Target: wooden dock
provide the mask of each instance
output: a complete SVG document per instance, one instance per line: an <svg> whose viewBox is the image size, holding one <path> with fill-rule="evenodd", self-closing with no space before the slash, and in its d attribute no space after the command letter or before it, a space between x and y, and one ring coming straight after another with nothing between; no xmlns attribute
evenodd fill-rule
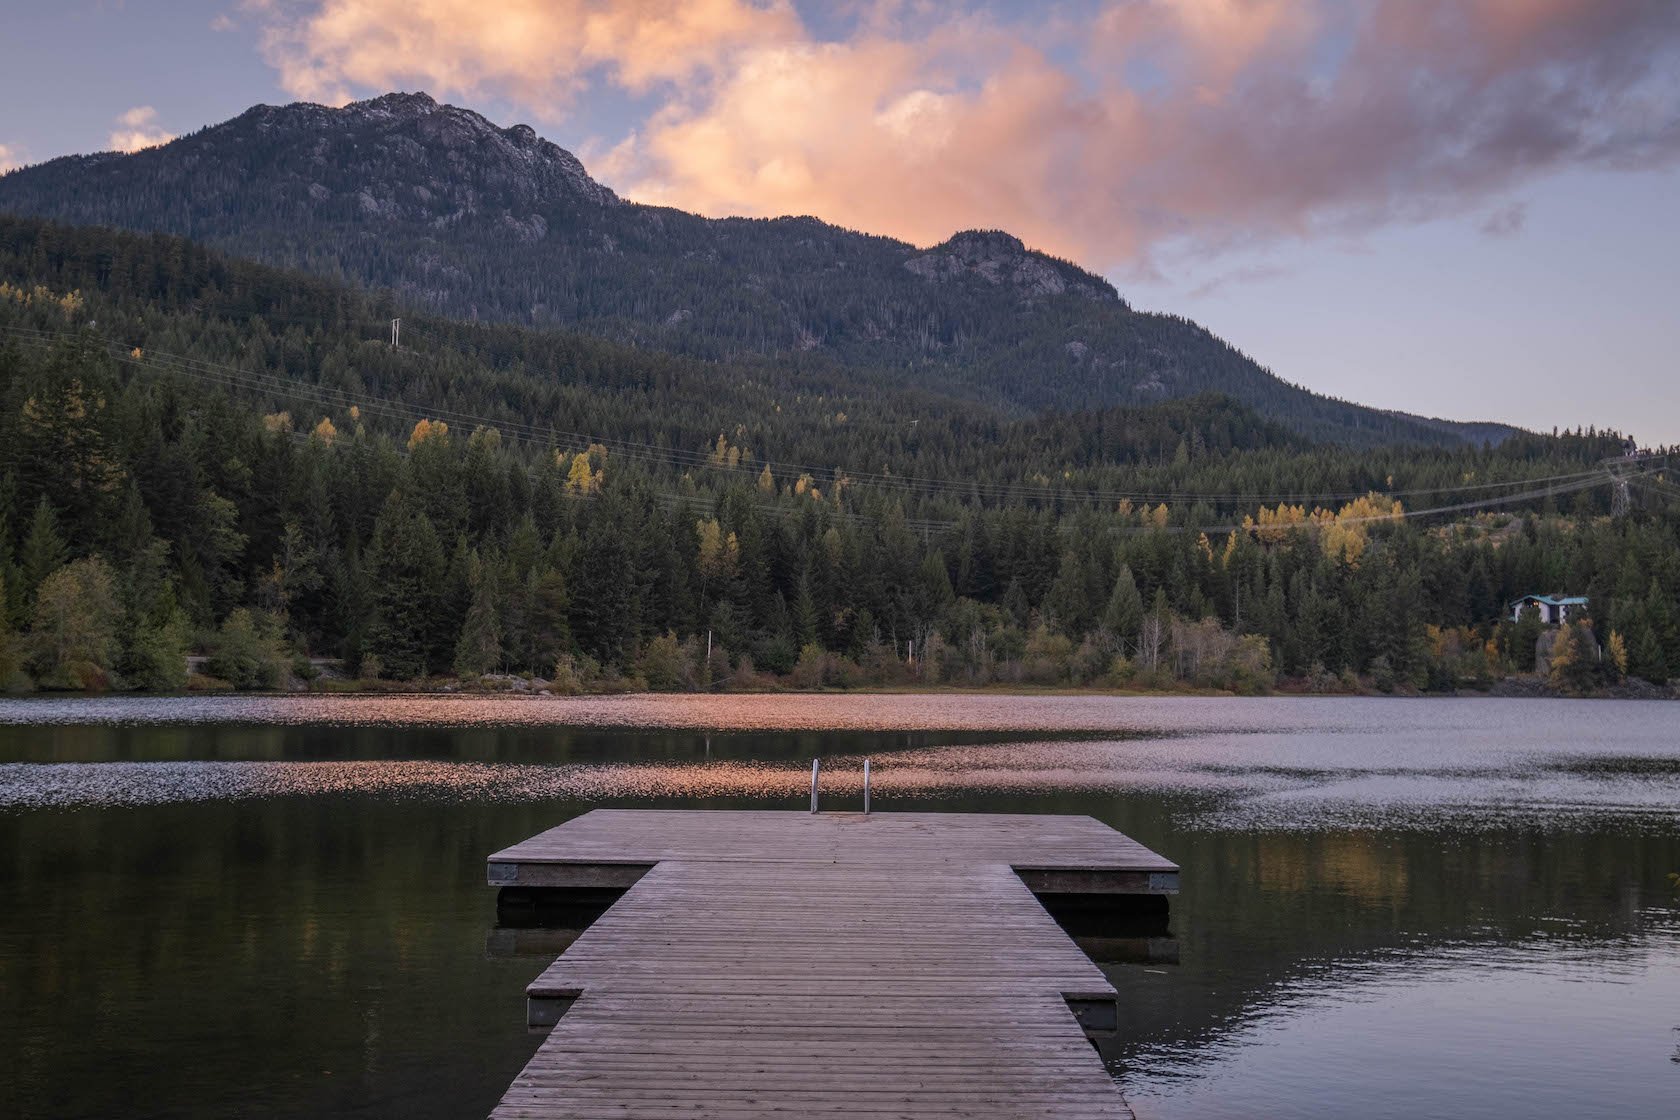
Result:
<svg viewBox="0 0 1680 1120"><path fill-rule="evenodd" d="M845 1114L871 1117L982 1116L1120 1117L1130 1114L1086 1035L1114 1028L1116 991L1035 900L1034 892L1174 893L1178 867L1092 818L1064 816L597 810L489 857L490 884L532 888L629 887L528 989L530 1020L555 1027L493 1113L494 1118L654 1118Z"/></svg>

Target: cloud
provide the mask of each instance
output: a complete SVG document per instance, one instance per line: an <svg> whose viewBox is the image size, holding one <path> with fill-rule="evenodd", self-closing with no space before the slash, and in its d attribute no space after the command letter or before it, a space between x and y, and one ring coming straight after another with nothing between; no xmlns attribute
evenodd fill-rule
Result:
<svg viewBox="0 0 1680 1120"><path fill-rule="evenodd" d="M1491 237L1510 237L1520 232L1526 223L1527 213L1526 204L1518 202L1503 206L1488 214L1479 225L1480 232Z"/></svg>
<svg viewBox="0 0 1680 1120"><path fill-rule="evenodd" d="M0 143L0 175L25 165L25 159L21 149L15 146Z"/></svg>
<svg viewBox="0 0 1680 1120"><path fill-rule="evenodd" d="M684 82L718 69L741 48L772 43L800 32L798 20L786 0L761 5L742 0L495 0L325 0L301 5L261 0L248 6L264 21L263 54L279 71L282 86L296 96L338 105L363 92L420 86L441 97L493 94L508 97L543 117L555 119L590 82L599 79L638 93L656 82Z"/></svg>
<svg viewBox="0 0 1680 1120"><path fill-rule="evenodd" d="M987 10L883 3L826 11L836 26L817 34L784 1L708 0L694 4L592 0L315 0L303 4L264 0L265 50L291 92L333 101L397 86L424 85L440 96L499 96L553 120L598 86L631 94L650 108L631 135L613 144L595 170L627 196L718 214L806 214L927 244L965 227L1001 227L1094 268L1147 271L1160 253L1206 255L1286 239L1354 235L1389 224L1485 211L1534 178L1575 166L1632 169L1671 165L1680 153L1680 4L1658 0L1127 0L1098 9L1060 8L1023 17ZM1521 224L1515 209L1493 225Z"/></svg>
<svg viewBox="0 0 1680 1120"><path fill-rule="evenodd" d="M1266 264L1259 264L1240 267L1213 277L1199 284L1188 293L1190 298L1199 299L1211 296L1230 286L1257 283L1279 278L1288 274L1289 270L1281 266Z"/></svg>
<svg viewBox="0 0 1680 1120"><path fill-rule="evenodd" d="M156 111L150 106L138 106L125 111L116 120L117 127L109 134L108 145L111 150L122 152L133 152L167 143L175 138L175 134L162 129L156 125Z"/></svg>

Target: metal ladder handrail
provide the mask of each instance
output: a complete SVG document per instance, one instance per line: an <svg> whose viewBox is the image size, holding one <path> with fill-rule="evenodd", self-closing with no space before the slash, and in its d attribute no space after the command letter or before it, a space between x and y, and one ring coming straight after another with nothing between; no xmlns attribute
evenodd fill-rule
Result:
<svg viewBox="0 0 1680 1120"><path fill-rule="evenodd" d="M819 796L820 758L813 758L811 774L811 814L819 813ZM868 817L871 807L871 763L866 757L863 761L863 814Z"/></svg>

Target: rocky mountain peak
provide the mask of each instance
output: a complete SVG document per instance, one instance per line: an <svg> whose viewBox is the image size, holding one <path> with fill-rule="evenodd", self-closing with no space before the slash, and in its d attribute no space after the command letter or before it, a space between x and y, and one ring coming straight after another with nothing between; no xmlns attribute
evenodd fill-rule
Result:
<svg viewBox="0 0 1680 1120"><path fill-rule="evenodd" d="M359 115L420 116L437 110L440 106L430 95L422 91L409 92L397 91L359 102L353 102L341 108L339 112L349 115Z"/></svg>
<svg viewBox="0 0 1680 1120"><path fill-rule="evenodd" d="M457 217L494 207L507 210L522 222L552 203L619 204L616 194L590 177L580 161L570 152L542 138L526 123L502 129L474 111L440 103L424 92L397 92L336 107L303 102L281 106L259 105L236 118L155 150L160 162L181 154L248 148L254 140L280 148L293 172L307 175L310 167L321 167L323 175L310 175L309 195L318 202L344 191L346 177L377 201L401 187L418 187L418 203L449 200L457 204L448 214ZM389 205L366 208L368 217L397 216Z"/></svg>
<svg viewBox="0 0 1680 1120"><path fill-rule="evenodd" d="M1026 299L1073 293L1090 299L1119 302L1118 294L1109 282L1071 264L1028 249L1020 239L1001 230L970 230L957 233L939 246L905 260L904 268L933 282L945 282L973 276L995 286L1009 285Z"/></svg>

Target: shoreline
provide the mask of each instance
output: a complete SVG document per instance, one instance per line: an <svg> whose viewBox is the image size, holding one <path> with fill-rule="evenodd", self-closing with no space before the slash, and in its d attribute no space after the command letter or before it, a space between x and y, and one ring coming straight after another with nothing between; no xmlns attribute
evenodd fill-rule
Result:
<svg viewBox="0 0 1680 1120"><path fill-rule="evenodd" d="M1535 678L1505 678L1487 689L1457 689L1452 691L1384 690L1371 686L1335 690L1291 687L1291 681L1262 692L1246 693L1212 688L1134 689L1085 686L1000 683L980 684L915 684L804 688L786 687L691 690L656 690L632 687L559 691L545 686L547 682L516 677L495 682L496 688L450 678L402 681L335 679L305 682L294 678L293 687L272 689L237 689L201 678L184 690L167 692L124 690L86 691L44 689L0 694L0 700L134 698L400 696L555 699L616 697L771 696L997 696L1141 699L1261 699L1266 698L1586 700L1680 700L1680 687L1628 683L1586 694L1557 691Z"/></svg>

